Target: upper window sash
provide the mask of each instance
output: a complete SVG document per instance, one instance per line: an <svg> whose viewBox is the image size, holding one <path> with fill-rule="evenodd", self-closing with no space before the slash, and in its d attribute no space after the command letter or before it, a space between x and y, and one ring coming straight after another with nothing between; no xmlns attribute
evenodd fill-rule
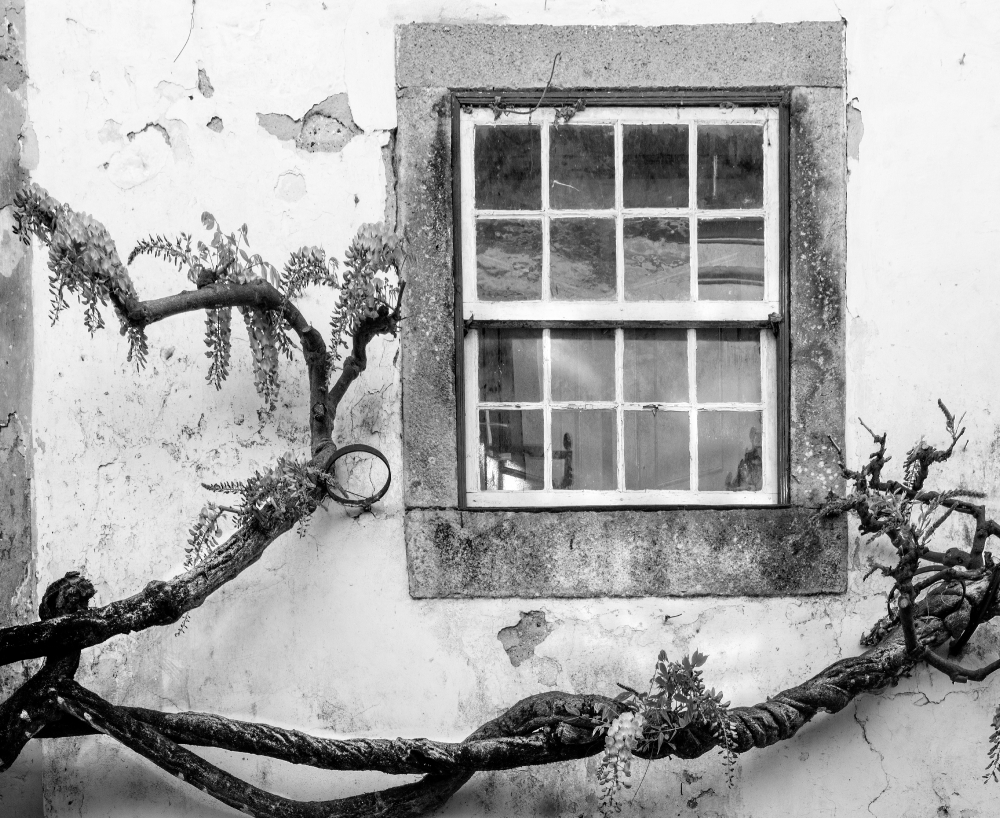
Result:
<svg viewBox="0 0 1000 818"><path fill-rule="evenodd" d="M541 107L530 114L506 113L497 120L489 108L462 109L460 127L461 208L463 321L539 322L553 319L575 321L683 323L729 321L761 324L780 311L779 258L779 121L777 108L696 107L660 108L594 107L574 114L570 125L604 124L614 126L615 194L613 207L596 210L560 209L550 206L549 159L551 127L555 121L555 110ZM640 216L689 219L691 237L690 301L645 301L625 300L625 267L622 236L625 218ZM763 207L728 210L697 207L697 125L743 125L763 126ZM533 210L476 209L475 197L475 130L477 126L529 125L540 127L541 208ZM673 208L624 208L622 195L623 125L688 124L688 207ZM764 295L761 301L722 301L698 300L697 231L701 221L738 218L764 219ZM616 234L616 285L614 297L596 302L553 299L550 290L550 227L555 220L594 217L614 218ZM540 299L525 301L480 301L477 290L476 222L501 218L540 222L543 233Z"/></svg>

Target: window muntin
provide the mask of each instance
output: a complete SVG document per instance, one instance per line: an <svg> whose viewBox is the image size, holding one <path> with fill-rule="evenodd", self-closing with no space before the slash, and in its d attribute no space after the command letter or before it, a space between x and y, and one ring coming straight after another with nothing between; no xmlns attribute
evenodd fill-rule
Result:
<svg viewBox="0 0 1000 818"><path fill-rule="evenodd" d="M768 321L779 310L778 114L774 108L588 108L557 127L552 109L496 118L490 109L464 109L460 125L462 316L466 327L464 351L466 503L471 507L772 504L778 502L776 342Z"/></svg>

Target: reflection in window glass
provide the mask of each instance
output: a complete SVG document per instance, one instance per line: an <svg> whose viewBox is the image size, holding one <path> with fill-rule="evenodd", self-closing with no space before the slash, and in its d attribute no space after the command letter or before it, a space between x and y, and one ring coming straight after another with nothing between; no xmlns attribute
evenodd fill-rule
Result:
<svg viewBox="0 0 1000 818"><path fill-rule="evenodd" d="M623 203L625 207L687 207L689 190L688 173L688 126L663 124L651 125L627 125L623 125Z"/></svg>
<svg viewBox="0 0 1000 818"><path fill-rule="evenodd" d="M543 414L541 410L511 410L479 409L479 485L482 490L501 490L510 491L539 490L543 488L544 474L544 451Z"/></svg>
<svg viewBox="0 0 1000 818"><path fill-rule="evenodd" d="M613 219L553 219L550 226L550 269L552 298L559 300L614 300L616 291L615 246L615 224Z"/></svg>
<svg viewBox="0 0 1000 818"><path fill-rule="evenodd" d="M551 371L552 383L551 396L553 401L574 401L615 400L615 335L613 329L578 330L554 330L550 332L551 348Z"/></svg>
<svg viewBox="0 0 1000 818"><path fill-rule="evenodd" d="M762 470L762 412L698 411L698 489L708 491L760 491L763 485Z"/></svg>
<svg viewBox="0 0 1000 818"><path fill-rule="evenodd" d="M731 402L760 402L761 396L760 330L750 328L716 328L696 330L697 346L696 354L697 372L696 388L698 403Z"/></svg>
<svg viewBox="0 0 1000 818"><path fill-rule="evenodd" d="M687 329L624 329L624 400L630 402L655 403L668 403L687 402L688 393Z"/></svg>
<svg viewBox="0 0 1000 818"><path fill-rule="evenodd" d="M752 208L761 207L763 203L763 127L754 125L699 125L697 131L698 158L697 163L697 205L703 208Z"/></svg>
<svg viewBox="0 0 1000 818"><path fill-rule="evenodd" d="M539 128L530 126L477 126L475 130L474 168L475 180L475 202L477 208L506 210L541 209L541 137Z"/></svg>
<svg viewBox="0 0 1000 818"><path fill-rule="evenodd" d="M553 459L552 468L553 488L568 490L607 490L617 488L616 459L615 410L552 410L552 425Z"/></svg>
<svg viewBox="0 0 1000 818"><path fill-rule="evenodd" d="M764 296L764 224L762 219L738 219L698 220L698 298L704 300L734 300L739 301L762 300Z"/></svg>
<svg viewBox="0 0 1000 818"><path fill-rule="evenodd" d="M687 411L628 411L624 413L625 479L626 490L686 490L690 489L689 416Z"/></svg>
<svg viewBox="0 0 1000 818"><path fill-rule="evenodd" d="M690 227L687 219L643 218L623 220L624 278L625 299L629 301L690 300Z"/></svg>
<svg viewBox="0 0 1000 818"><path fill-rule="evenodd" d="M550 129L550 188L549 193L550 207L556 209L585 209L610 208L614 206L614 130L612 126L584 126L564 125Z"/></svg>
<svg viewBox="0 0 1000 818"><path fill-rule="evenodd" d="M540 221L514 221L489 219L477 221L476 228L477 293L480 301L537 300L541 297L542 244L542 227Z"/></svg>
<svg viewBox="0 0 1000 818"><path fill-rule="evenodd" d="M480 330L479 347L479 400L489 402L537 402L542 400L542 330L510 329L487 329Z"/></svg>

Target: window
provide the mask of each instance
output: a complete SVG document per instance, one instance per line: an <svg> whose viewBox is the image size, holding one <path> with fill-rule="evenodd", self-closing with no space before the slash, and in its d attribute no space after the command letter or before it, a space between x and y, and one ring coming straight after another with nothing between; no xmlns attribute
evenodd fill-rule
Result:
<svg viewBox="0 0 1000 818"><path fill-rule="evenodd" d="M414 24L396 28L397 132L394 155L398 224L409 240L401 347L403 519L410 593L414 598L827 594L847 587L847 526L843 520L808 524L816 505L843 486L827 436L844 437L846 219L845 26L838 22L647 27ZM705 433L727 440L712 424L726 413L761 419L759 479L751 426L735 431L727 457L703 475ZM492 177L484 173L485 200L476 202L476 125L495 140ZM759 163L742 146L711 127L760 127ZM556 130L554 106L573 106L582 98L586 106ZM610 369L612 378L580 377L580 361ZM703 177L729 202L698 201ZM733 180L759 177L760 203ZM472 166L462 173L463 143L470 142ZM496 120L489 107L522 110ZM750 381L759 367L759 398ZM560 53L551 87L541 94Z"/></svg>
<svg viewBox="0 0 1000 818"><path fill-rule="evenodd" d="M567 122L556 120L557 108L516 108L497 117L494 108L465 106L460 114L460 255L464 358L463 483L468 507L712 505L760 505L779 502L777 328L781 291L780 126L777 106L679 105L662 104L639 107L588 106Z"/></svg>

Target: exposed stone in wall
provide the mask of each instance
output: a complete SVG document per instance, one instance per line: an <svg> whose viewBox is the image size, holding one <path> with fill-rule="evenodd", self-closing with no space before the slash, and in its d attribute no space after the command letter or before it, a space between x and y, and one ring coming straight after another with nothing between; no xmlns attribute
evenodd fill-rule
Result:
<svg viewBox="0 0 1000 818"><path fill-rule="evenodd" d="M798 88L793 91L791 106L790 194L791 336L791 502L817 506L830 491L841 492L843 483L829 439L844 440L845 348L846 228L846 125L841 88Z"/></svg>
<svg viewBox="0 0 1000 818"><path fill-rule="evenodd" d="M257 113L258 122L267 132L282 140L294 140L297 148L310 152L336 152L341 150L353 136L362 133L352 118L347 94L341 93L330 96L313 106L301 119L294 119L288 115L276 113Z"/></svg>
<svg viewBox="0 0 1000 818"><path fill-rule="evenodd" d="M415 597L580 597L613 596L774 595L843 591L847 565L846 528L840 520L810 525L811 509L721 509L708 516L691 509L530 512L411 509L406 512L406 530L411 594Z"/></svg>

